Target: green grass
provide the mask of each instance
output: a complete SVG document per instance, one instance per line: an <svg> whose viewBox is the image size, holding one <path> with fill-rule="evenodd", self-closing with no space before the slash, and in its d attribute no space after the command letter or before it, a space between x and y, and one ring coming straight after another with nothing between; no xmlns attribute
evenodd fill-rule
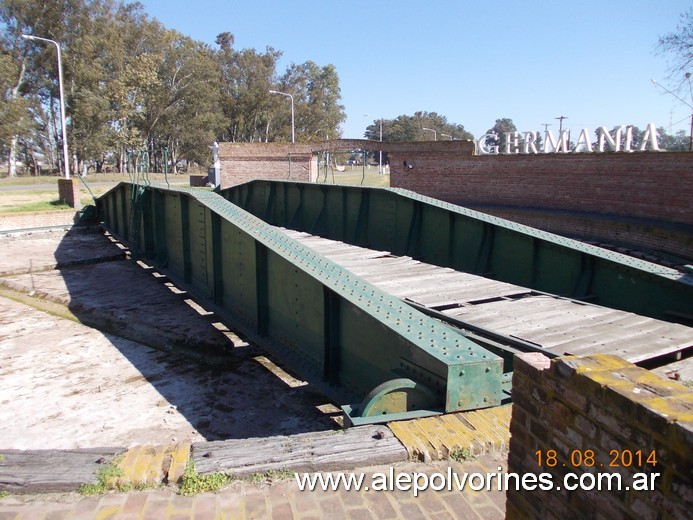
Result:
<svg viewBox="0 0 693 520"><path fill-rule="evenodd" d="M316 184L334 184L359 185L371 187L390 187L390 174L379 174L372 168L366 171L365 176L362 171L358 170L343 172L334 172L334 176L330 170L328 170L326 180L324 171L319 174Z"/></svg>
<svg viewBox="0 0 693 520"><path fill-rule="evenodd" d="M116 479L124 474L118 465L122 458L122 454L115 457L108 463L100 467L96 474L97 482L93 484L84 484L79 488L79 492L83 495L90 496L102 494L109 490L114 488L119 491L129 491L125 487L114 484L115 479Z"/></svg>
<svg viewBox="0 0 693 520"><path fill-rule="evenodd" d="M54 200L50 201L38 201L19 205L2 208L2 213L10 213L27 212L65 210L72 209L69 205L65 204L58 200Z"/></svg>
<svg viewBox="0 0 693 520"><path fill-rule="evenodd" d="M0 214L10 214L22 212L32 212L66 210L71 209L57 200L57 176L23 176L15 178L0 177ZM349 170L342 172L328 170L326 179L323 171L321 176L317 179L316 184L332 184L374 187L389 187L390 181L389 174L377 174L377 166L365 170L365 176L361 168L355 167ZM94 197L98 197L111 189L113 185L102 185L96 186L92 183L130 181L130 175L114 174L93 174L87 177L86 181ZM189 185L189 174L168 174L168 180L173 185ZM83 206L94 204L91 194L83 184L79 181L80 193L80 201ZM2 187L19 186L28 186L36 185L36 189L10 190L3 190ZM165 178L164 174L149 174L149 179L153 182L163 182Z"/></svg>
<svg viewBox="0 0 693 520"><path fill-rule="evenodd" d="M136 485L119 483L117 479L123 475L123 471L119 466L120 461L123 459L124 453L117 455L109 462L100 467L96 474L97 482L93 484L83 484L79 489L79 493L86 496L91 496L104 494L109 491L114 491L122 493L126 493L132 491L143 491L150 488L154 488L158 487L157 485L137 484Z"/></svg>
<svg viewBox="0 0 693 520"><path fill-rule="evenodd" d="M0 178L0 214L11 214L21 212L32 212L70 209L67 205L61 204L56 198L58 194L57 177L34 177ZM113 174L100 174L87 177L86 182L89 186L89 190L78 180L81 206L95 204L92 196L99 197L114 186L116 182L124 181L129 182L131 178L127 175ZM171 185L189 184L189 175L168 175ZM152 174L149 179L154 182L164 181L164 174ZM26 189L5 189L13 186L24 186ZM93 185L101 182L114 184Z"/></svg>
<svg viewBox="0 0 693 520"><path fill-rule="evenodd" d="M178 494L185 496L191 496L207 492L216 492L229 482L230 477L223 473L217 473L201 475L197 473L194 462L191 458L179 484Z"/></svg>
<svg viewBox="0 0 693 520"><path fill-rule="evenodd" d="M12 178L3 173L0 176L0 187L5 186L10 186L40 184L55 184L57 187L57 182L60 176L56 175L31 176L23 175ZM87 183L98 182L117 182L130 180L130 175L126 173L125 174L115 173L101 173L97 174L93 173L84 178ZM172 174L168 173L168 181L177 183L182 182L189 183L189 173L181 174ZM164 181L166 177L163 173L149 173L149 179L153 181Z"/></svg>
<svg viewBox="0 0 693 520"><path fill-rule="evenodd" d="M201 474L197 473L194 462L191 458L179 484L178 494L185 496L193 496L202 493L214 493L233 480L238 480L256 485L291 478L293 477L294 473L287 470L270 470L265 472L253 474L243 478L235 479L224 473Z"/></svg>
<svg viewBox="0 0 693 520"><path fill-rule="evenodd" d="M58 176L41 176L37 177L33 176L19 176L12 178L9 177L4 174L0 174L0 186L16 186L21 185L44 184L57 184Z"/></svg>
<svg viewBox="0 0 693 520"><path fill-rule="evenodd" d="M449 453L449 458L457 462L462 462L469 461L475 459L471 452L468 448L458 448Z"/></svg>

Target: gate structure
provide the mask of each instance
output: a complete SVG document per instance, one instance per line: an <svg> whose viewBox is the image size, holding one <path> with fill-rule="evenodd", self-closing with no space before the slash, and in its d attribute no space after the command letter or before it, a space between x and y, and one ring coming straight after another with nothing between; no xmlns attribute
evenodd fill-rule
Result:
<svg viewBox="0 0 693 520"><path fill-rule="evenodd" d="M151 260L160 270L213 308L224 319L273 353L343 406L347 424L360 424L495 406L506 400L510 351L505 351L493 341L478 341L388 294L298 242L273 226L281 226L423 259L428 262L493 277L545 291L584 299L662 319L679 320L690 318L693 287L689 276L650 264L400 190L264 181L256 181L217 193L204 189L120 184L98 199L98 209L105 226L129 245L134 254Z"/></svg>

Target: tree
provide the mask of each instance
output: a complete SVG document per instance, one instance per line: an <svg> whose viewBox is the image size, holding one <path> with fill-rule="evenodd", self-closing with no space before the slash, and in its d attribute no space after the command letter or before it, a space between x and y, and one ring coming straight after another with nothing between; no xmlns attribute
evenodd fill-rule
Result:
<svg viewBox="0 0 693 520"><path fill-rule="evenodd" d="M509 133L516 132L517 128L511 118L502 118L500 119L496 119L494 126L486 131L486 134L493 134L497 137L491 137L487 139L488 146L501 146L504 141L504 134Z"/></svg>
<svg viewBox="0 0 693 520"><path fill-rule="evenodd" d="M57 164L63 170L62 155L54 152L61 147L62 137L59 88L57 78L57 61L54 46L43 42L21 40L21 34L32 34L56 41L64 52L62 62L64 75L66 112L69 120L71 91L70 84L74 62L70 64L70 45L79 38L80 31L79 18L91 5L98 6L99 2L94 0L87 4L85 0L58 0L51 2L36 0L7 0L0 4L0 17L2 21L3 41L11 54L23 54L26 58L21 94L31 106L31 115L34 129L33 136L25 139L25 145L30 142L34 147L29 155L39 151L53 164ZM68 136L72 129L68 125Z"/></svg>
<svg viewBox="0 0 693 520"><path fill-rule="evenodd" d="M322 139L339 137L341 133L339 126L345 119L344 106L339 104L341 97L338 74L332 64L321 67L310 60L300 65L294 64L290 65L280 80L276 90L291 94L294 98L295 126L296 139L306 141L318 138ZM290 141L291 131L290 104L284 100L281 106L276 105L281 100L275 100L274 106L280 115L274 124L275 128L274 137Z"/></svg>
<svg viewBox="0 0 693 520"><path fill-rule="evenodd" d="M276 82L276 64L283 53L267 46L265 53L259 53L253 49L233 50L234 36L226 31L217 36L216 43L221 46L216 56L221 76L221 103L227 126L219 135L220 141L266 141L273 114L273 104L269 91Z"/></svg>
<svg viewBox="0 0 693 520"><path fill-rule="evenodd" d="M419 141L427 140L432 137L426 134L423 128L428 128L435 131L439 139L451 139L441 134L446 134L455 140L468 140L474 138L472 134L464 129L463 125L448 122L446 117L433 112L418 111L411 115L401 115L394 119L382 121L382 140L390 142ZM381 121L377 119L367 127L363 137L377 142L380 138L380 129ZM383 152L383 162L388 164L389 160L387 153Z"/></svg>
<svg viewBox="0 0 693 520"><path fill-rule="evenodd" d="M110 4L93 1L82 9L73 11L69 25L80 29L71 32L73 36L69 43L66 59L70 73L68 82L71 128L70 144L78 163L76 170L84 176L92 164L97 172L101 172L107 156L111 154L115 137L112 122L118 118L114 112L112 92L108 79L114 75L114 63L123 58L117 54L125 49L120 39L126 32L124 7L113 8Z"/></svg>
<svg viewBox="0 0 693 520"><path fill-rule="evenodd" d="M693 64L693 8L689 8L689 10L681 14L681 20L675 31L667 34L659 38L657 47L660 52L668 54L672 56L672 63L670 69L670 78L676 77L683 72L689 72Z"/></svg>
<svg viewBox="0 0 693 520"><path fill-rule="evenodd" d="M690 146L690 136L683 130L679 130L673 135L668 134L662 126L657 129L657 137L658 143L661 149L671 151L688 151Z"/></svg>
<svg viewBox="0 0 693 520"><path fill-rule="evenodd" d="M144 14L134 7L139 4L133 4L119 10L116 23L111 26L111 30L118 32L110 37L112 47L108 56L106 92L111 108L111 118L112 144L119 158L119 170L123 172L128 155L136 154L147 149L147 122L148 110L147 103L162 84L158 71L159 65L163 59L163 51L161 45L163 29L158 23L148 20Z"/></svg>
<svg viewBox="0 0 693 520"><path fill-rule="evenodd" d="M145 114L142 131L150 153L165 146L169 149L173 172L177 171L178 163L184 160L202 164L210 163L209 147L223 130L225 122L221 105L221 77L214 53L209 47L169 29L162 36L162 59L158 71L158 85L148 93L145 103Z"/></svg>
<svg viewBox="0 0 693 520"><path fill-rule="evenodd" d="M8 156L8 171L10 176L16 176L16 161L19 139L30 135L32 119L29 107L35 104L36 96L27 96L27 84L37 69L32 59L32 46L21 38L22 33L31 33L32 24L51 31L54 26L48 26L42 21L36 25L34 22L42 12L53 16L58 2L45 5L41 2L25 0L5 0L0 6L0 138ZM56 71L55 59L53 54L52 66L47 66L45 70Z"/></svg>
<svg viewBox="0 0 693 520"><path fill-rule="evenodd" d="M446 117L433 112L417 111L413 116L407 115L401 115L392 120L383 120L383 141L417 141L430 139L430 135L426 135L422 128L429 128L436 131L436 135L446 139L442 134L446 134L455 139L465 140L473 139L473 135L464 129L463 125L448 122ZM376 120L367 127L365 132L364 137L371 140L379 140L380 128L380 120Z"/></svg>
<svg viewBox="0 0 693 520"><path fill-rule="evenodd" d="M422 138L421 131L422 124L416 120L416 116L401 115L392 120L382 120L382 126L383 130L382 135L382 141L414 141ZM364 136L368 139L377 141L380 137L380 121L376 120L373 124L369 125L366 129Z"/></svg>
<svg viewBox="0 0 693 520"><path fill-rule="evenodd" d="M37 131L33 141L42 145L46 156L53 156L53 151L60 146L61 135L58 85L56 79L56 61L54 49L50 46L18 40L22 33L34 34L55 40L62 49L66 113L68 120L68 135L72 153L76 161L75 170L86 172L86 165L92 161L101 161L115 147L122 157L127 146L138 146L136 119L133 115L141 110L142 89L146 89L151 78L146 75L156 60L147 61L148 47L141 44L149 38L156 39L156 32L145 25L147 18L143 13L141 4L125 4L107 0L58 0L51 2L36 0L7 0L0 9L5 32L15 37L10 47L16 52L26 51L27 60L26 75L23 90L26 99L35 99L37 108L34 112Z"/></svg>
<svg viewBox="0 0 693 520"><path fill-rule="evenodd" d="M209 147L215 140L248 141L287 139L290 135L290 106L285 100L269 94L270 88L290 92L295 96L299 140L339 136L344 115L337 71L333 65L320 66L310 61L300 65L292 64L280 78L275 68L282 53L270 47L264 51L234 49L233 33L221 33L217 38L218 50L169 29L147 16L141 4L110 0L1 0L0 13L0 153L8 156L12 175L20 147L29 161L40 153L60 168L62 131L54 46L22 40L23 32L56 41L61 47L70 150L75 164L74 171L85 175L93 166L99 172L107 160L115 162L122 173L128 161L147 152L150 165L156 164L166 148L174 170L181 162L209 163Z"/></svg>
<svg viewBox="0 0 693 520"><path fill-rule="evenodd" d="M20 58L18 64L9 53L4 52L0 54L0 142L8 156L8 174L12 177L16 175L16 161L18 140L29 135L32 129L32 121L29 109L29 101L20 95L19 90L22 84L25 72L26 62L25 58Z"/></svg>

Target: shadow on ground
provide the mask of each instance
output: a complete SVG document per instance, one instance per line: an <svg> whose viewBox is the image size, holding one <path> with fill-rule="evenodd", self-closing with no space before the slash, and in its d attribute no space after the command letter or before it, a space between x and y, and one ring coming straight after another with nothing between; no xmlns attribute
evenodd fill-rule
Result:
<svg viewBox="0 0 693 520"><path fill-rule="evenodd" d="M53 304L65 307L80 323L98 331L107 339L106 346L90 339L76 340L66 347L74 356L80 352L107 372L106 381L87 382L91 369L82 369L74 385L73 395L99 391L91 399L103 399L104 408L111 402L120 402L120 406L110 419L110 424L129 431L130 444L137 444L138 430L142 430L142 415L152 414L145 437L150 444L153 433L159 443L187 440L197 441L284 435L337 428L338 409L309 385L286 372L261 349L247 342L150 266L130 259L127 251L111 237L97 229L76 227L63 234L51 233L52 237L35 235L3 241L6 254L15 259L13 264L0 265L0 281L5 289L31 299L37 306ZM97 430L102 425L90 422L89 417L75 417L84 422L83 427ZM108 353L114 348L127 363L123 365ZM113 390L111 397L102 396L102 390L107 386ZM123 409L121 399L130 399L133 406Z"/></svg>

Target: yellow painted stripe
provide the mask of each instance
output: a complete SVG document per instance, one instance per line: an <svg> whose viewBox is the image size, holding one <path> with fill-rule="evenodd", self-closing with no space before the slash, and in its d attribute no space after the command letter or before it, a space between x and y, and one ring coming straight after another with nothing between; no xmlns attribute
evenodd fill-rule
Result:
<svg viewBox="0 0 693 520"><path fill-rule="evenodd" d="M128 449L125 453L123 457L119 462L118 466L123 474L116 479L117 483L124 485L130 484L133 480L133 471L139 452L140 446L135 446Z"/></svg>
<svg viewBox="0 0 693 520"><path fill-rule="evenodd" d="M390 428L398 439L406 448L410 457L416 459L425 461L430 459L430 454L428 449L422 441L420 435L416 432L412 430L411 421L401 421L388 424Z"/></svg>
<svg viewBox="0 0 693 520"><path fill-rule="evenodd" d="M173 446L169 453L171 457L171 462L166 476L168 483L174 483L179 481L183 474L187 466L191 450L191 442L184 442Z"/></svg>
<svg viewBox="0 0 693 520"><path fill-rule="evenodd" d="M463 412L389 423L389 427L406 448L410 456L422 460L436 460L448 458L451 453L460 448L469 450L474 455L495 451L507 451L510 437L509 429L511 405L467 412Z"/></svg>
<svg viewBox="0 0 693 520"><path fill-rule="evenodd" d="M147 451L148 460L144 461L146 465L144 469L144 477L142 482L148 484L160 484L163 480L163 463L166 453L169 448L168 446L156 446Z"/></svg>

